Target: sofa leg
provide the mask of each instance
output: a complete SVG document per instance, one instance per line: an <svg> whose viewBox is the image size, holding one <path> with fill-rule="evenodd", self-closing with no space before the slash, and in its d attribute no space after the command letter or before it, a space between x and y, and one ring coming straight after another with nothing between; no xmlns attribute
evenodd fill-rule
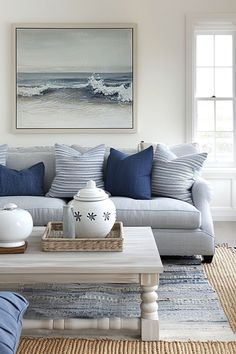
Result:
<svg viewBox="0 0 236 354"><path fill-rule="evenodd" d="M202 263L211 263L213 259L213 255L204 255L206 256L202 256Z"/></svg>

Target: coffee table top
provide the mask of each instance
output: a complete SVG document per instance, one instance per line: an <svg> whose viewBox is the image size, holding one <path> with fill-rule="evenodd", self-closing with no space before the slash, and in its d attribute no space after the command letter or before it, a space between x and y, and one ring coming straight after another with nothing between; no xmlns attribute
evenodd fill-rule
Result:
<svg viewBox="0 0 236 354"><path fill-rule="evenodd" d="M76 274L109 273L111 274L116 273L129 274L161 273L163 268L159 253L156 245L152 231L150 227L124 227L124 248L123 252L41 252L41 237L45 228L35 227L32 234L28 239L28 248L25 254L14 254L0 255L0 278L2 274L20 274L24 273L31 274L46 274L49 272L57 274L66 274L71 273Z"/></svg>

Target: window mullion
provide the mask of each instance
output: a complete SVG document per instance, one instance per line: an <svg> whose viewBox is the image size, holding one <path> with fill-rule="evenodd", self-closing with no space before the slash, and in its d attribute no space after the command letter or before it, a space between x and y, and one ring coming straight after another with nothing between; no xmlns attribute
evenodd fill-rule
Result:
<svg viewBox="0 0 236 354"><path fill-rule="evenodd" d="M233 66L232 70L233 76L233 145L234 143L233 150L233 154L234 166L236 166L236 33L234 30L232 39L233 41L233 50L232 52L233 58L232 62Z"/></svg>
<svg viewBox="0 0 236 354"><path fill-rule="evenodd" d="M215 97L216 92L215 89L215 35L213 35L213 96Z"/></svg>
<svg viewBox="0 0 236 354"><path fill-rule="evenodd" d="M217 160L216 147L216 97L214 100L214 158L215 162Z"/></svg>
<svg viewBox="0 0 236 354"><path fill-rule="evenodd" d="M216 96L215 79L215 33L213 36L213 87L214 107L214 158L215 162L217 160L216 147Z"/></svg>

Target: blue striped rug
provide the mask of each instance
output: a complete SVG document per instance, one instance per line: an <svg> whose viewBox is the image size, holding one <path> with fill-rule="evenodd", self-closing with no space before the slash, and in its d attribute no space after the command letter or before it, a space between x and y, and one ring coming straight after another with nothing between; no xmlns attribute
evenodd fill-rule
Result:
<svg viewBox="0 0 236 354"><path fill-rule="evenodd" d="M100 285L84 284L36 284L30 285L26 284L16 285L7 289L17 291L27 298L30 304L29 310L27 311L26 318L79 318L118 317L140 317L140 287L134 284L104 284ZM159 306L159 315L160 321L167 321L172 323L189 322L215 322L226 324L227 319L221 306L216 292L211 286L204 272L200 259L196 258L163 258L164 272L160 277L160 282L158 290Z"/></svg>

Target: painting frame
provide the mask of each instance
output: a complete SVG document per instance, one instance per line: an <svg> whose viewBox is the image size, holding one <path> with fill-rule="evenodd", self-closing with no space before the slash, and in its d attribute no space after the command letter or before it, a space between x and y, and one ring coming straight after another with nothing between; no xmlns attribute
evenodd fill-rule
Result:
<svg viewBox="0 0 236 354"><path fill-rule="evenodd" d="M29 23L19 23L13 24L14 64L14 100L13 104L14 110L13 115L14 119L13 124L13 131L16 133L120 133L133 133L137 132L136 101L136 47L137 25L133 23L108 23L104 24L92 23L81 24L55 23L54 24L44 23L35 24ZM130 65L131 71L126 73L129 78L129 84L121 83L123 91L129 89L130 99L126 101L121 101L113 103L117 97L117 93L113 94L109 98L109 89L115 91L108 87L103 98L100 90L96 98L99 103L99 112L101 106L108 118L112 105L115 112L114 116L116 126L97 126L93 122L96 114L96 103L93 107L93 102L89 97L88 102L93 108L95 113L90 122L88 127L73 126L67 122L62 124L68 124L68 126L58 126L54 121L55 126L51 127L45 126L25 126L20 121L25 114L27 106L20 110L20 106L18 98L19 94L19 74L22 74L19 69L19 56L24 57L24 47L19 49L19 33L22 32L26 33L30 31L34 34L35 30L41 30L46 33L55 32L60 30L60 33L72 31L85 32L95 31L98 33L104 33L111 36L114 33L118 35L126 34L125 41L125 46L129 48L127 51L127 60L125 57L123 62L130 60ZM109 69L105 74L100 72L96 73L100 81L104 82L104 86L110 79L105 78L107 77ZM29 100L28 92L24 98L20 97L24 103ZM121 120L121 116L125 124L116 122L116 121ZM42 113L45 102L41 103ZM25 50L25 57L29 56L28 52ZM39 72L35 72L38 76L43 73ZM112 72L115 76L121 74ZM104 103L105 99L111 101ZM113 59L111 55L111 66ZM99 77L104 74L105 80L103 77ZM47 115L46 109L44 114ZM127 35L130 39L126 39ZM123 115L119 115L121 111ZM128 59L129 55L131 59Z"/></svg>

